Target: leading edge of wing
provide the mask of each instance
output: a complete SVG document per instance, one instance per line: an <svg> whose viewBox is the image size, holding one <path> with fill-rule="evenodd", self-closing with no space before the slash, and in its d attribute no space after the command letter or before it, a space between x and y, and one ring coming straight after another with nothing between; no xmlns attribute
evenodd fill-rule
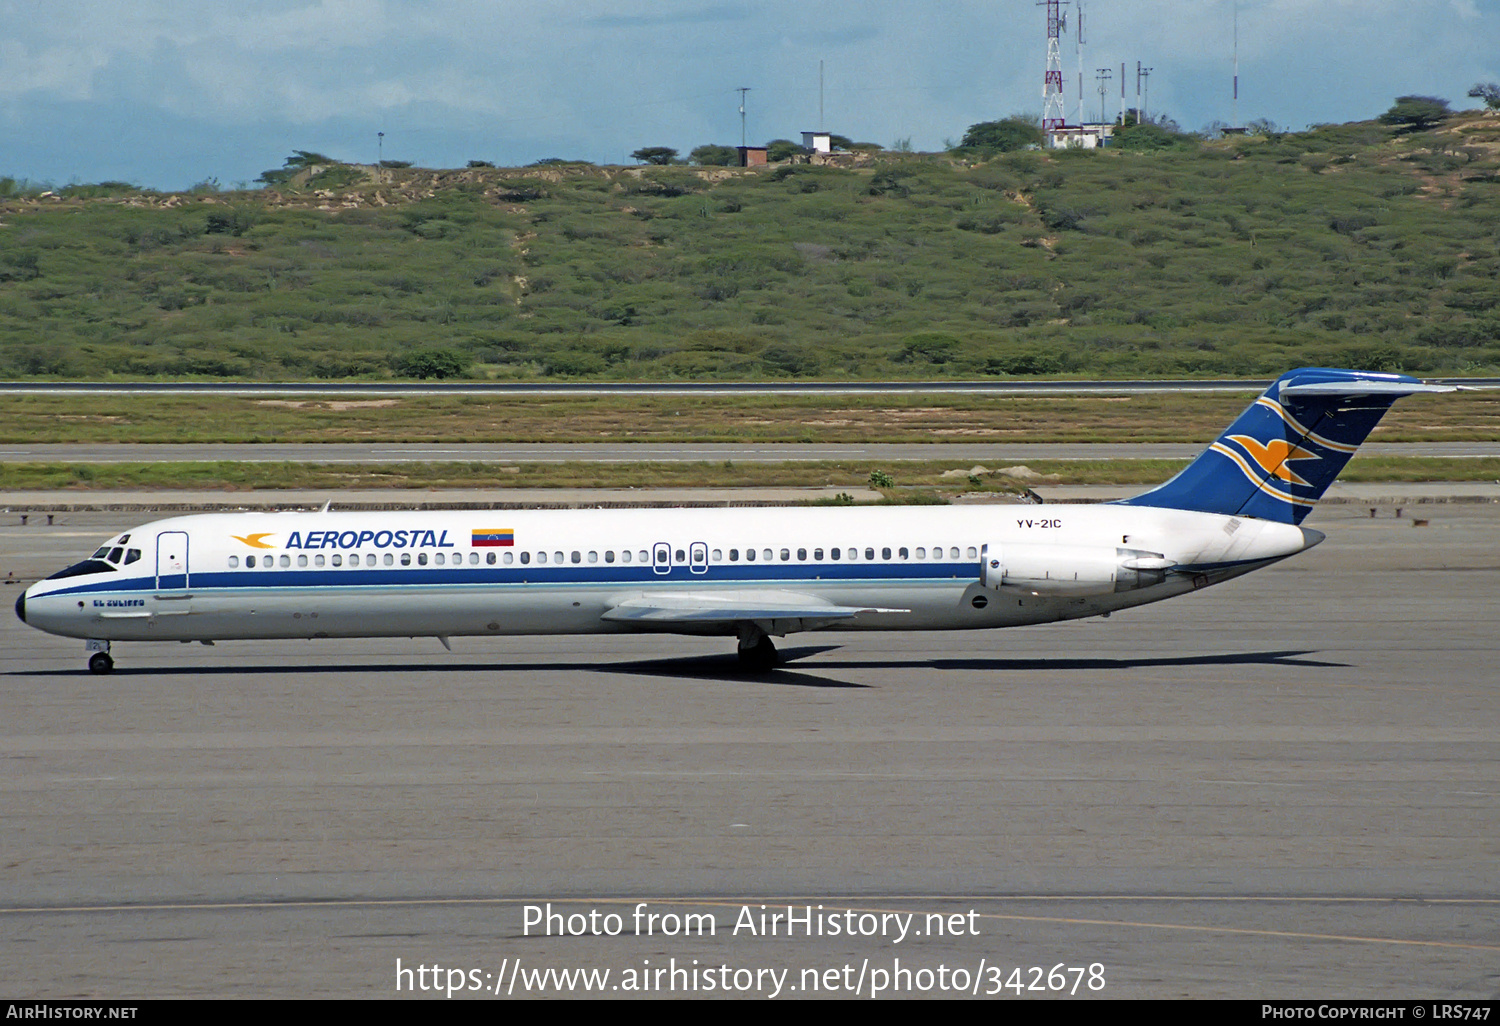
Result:
<svg viewBox="0 0 1500 1026"><path fill-rule="evenodd" d="M711 624L795 619L833 622L851 618L862 613L904 613L910 610L875 607L838 606L801 593L772 591L737 591L726 594L680 592L635 596L618 602L601 615L604 620L627 623L672 624Z"/></svg>

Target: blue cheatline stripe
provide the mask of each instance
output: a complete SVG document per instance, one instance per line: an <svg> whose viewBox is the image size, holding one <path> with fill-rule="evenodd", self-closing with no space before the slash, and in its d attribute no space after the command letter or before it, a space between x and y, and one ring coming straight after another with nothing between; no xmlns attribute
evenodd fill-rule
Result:
<svg viewBox="0 0 1500 1026"><path fill-rule="evenodd" d="M891 581L928 581L978 579L978 560L973 562L916 564L811 564L711 566L697 574L682 566L673 567L669 574L657 574L649 564L631 568L548 566L433 568L250 569L233 571L190 572L190 590L196 592L322 588L470 586L637 586L806 584L813 585ZM102 581L47 593L48 597L106 592L157 591L155 576L122 580Z"/></svg>

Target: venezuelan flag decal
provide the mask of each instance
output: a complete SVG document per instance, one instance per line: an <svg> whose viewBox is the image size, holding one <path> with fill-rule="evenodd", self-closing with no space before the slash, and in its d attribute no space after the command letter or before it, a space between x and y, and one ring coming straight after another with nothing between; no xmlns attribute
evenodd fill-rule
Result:
<svg viewBox="0 0 1500 1026"><path fill-rule="evenodd" d="M509 547L514 545L514 533L512 529L483 530L473 529L472 534L471 547Z"/></svg>

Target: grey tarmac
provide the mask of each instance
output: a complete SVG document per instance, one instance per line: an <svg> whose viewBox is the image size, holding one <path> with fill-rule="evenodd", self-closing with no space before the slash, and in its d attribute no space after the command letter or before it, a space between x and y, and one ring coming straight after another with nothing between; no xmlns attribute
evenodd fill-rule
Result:
<svg viewBox="0 0 1500 1026"><path fill-rule="evenodd" d="M611 997L630 971L677 968L702 997L706 968L786 970L780 997L908 969L905 995L936 996L939 967L986 992L997 979L1046 986L1050 969L1101 966L1104 997L1492 999L1500 992L1500 684L1494 611L1500 595L1500 503L1443 503L1412 512L1325 505L1308 520L1328 541L1288 562L1195 595L1086 622L982 633L793 635L781 645L790 662L765 676L745 676L719 641L669 637L458 639L449 654L434 640L117 646L114 676L87 675L80 644L0 620L1 978L13 997L397 997L398 967L454 970L492 990L517 970L610 968ZM0 564L28 580L72 561L122 524L117 513L69 513L51 528L0 518ZM741 917L791 910L834 919L913 914L922 934L775 936L732 931ZM620 915L621 935L538 936L526 909L551 902L559 916ZM665 931L687 914L712 915L713 937ZM663 928L638 935L631 916L642 901ZM933 935L929 913L973 930Z"/></svg>
<svg viewBox="0 0 1500 1026"><path fill-rule="evenodd" d="M1034 460L1111 460L1192 459L1204 449L1202 443L883 443L859 444L767 443L243 443L140 444L126 443L0 443L0 460L17 463L58 462L107 463L233 461L237 462L380 463L428 462L549 463L579 461L609 463L654 462L801 462L839 460L959 460L986 463ZM1365 455L1417 457L1486 458L1500 456L1500 440L1480 442L1366 443L1360 450Z"/></svg>

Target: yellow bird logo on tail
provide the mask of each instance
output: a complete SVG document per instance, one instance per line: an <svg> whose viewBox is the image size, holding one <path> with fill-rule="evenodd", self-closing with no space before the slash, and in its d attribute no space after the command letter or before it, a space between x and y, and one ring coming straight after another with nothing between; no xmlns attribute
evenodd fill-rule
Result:
<svg viewBox="0 0 1500 1026"><path fill-rule="evenodd" d="M1274 439L1264 444L1249 435L1232 435L1231 440L1239 444L1245 451L1266 473L1290 484L1310 486L1309 482L1293 471L1288 465L1290 460L1321 459L1317 454L1281 439Z"/></svg>

